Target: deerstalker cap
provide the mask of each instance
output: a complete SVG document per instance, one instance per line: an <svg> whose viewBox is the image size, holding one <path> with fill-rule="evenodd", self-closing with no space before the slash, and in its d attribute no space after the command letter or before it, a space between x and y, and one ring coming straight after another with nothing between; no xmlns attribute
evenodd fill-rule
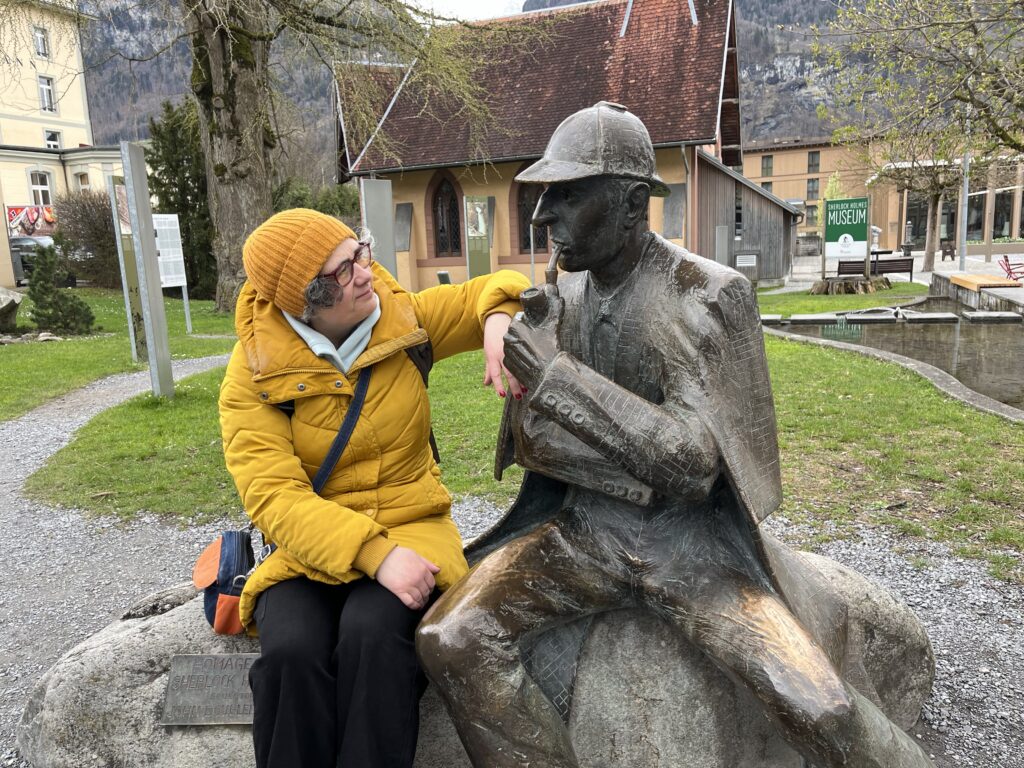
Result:
<svg viewBox="0 0 1024 768"><path fill-rule="evenodd" d="M645 182L651 186L651 195L662 197L670 195L669 187L656 175L654 149L648 132L642 121L620 104L601 101L566 118L553 133L542 158L515 177L515 181L527 183L552 183L601 176L623 177Z"/></svg>

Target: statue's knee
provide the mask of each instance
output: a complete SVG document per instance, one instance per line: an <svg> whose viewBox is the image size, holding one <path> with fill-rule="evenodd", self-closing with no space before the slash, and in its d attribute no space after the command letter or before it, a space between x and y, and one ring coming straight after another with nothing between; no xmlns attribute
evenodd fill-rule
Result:
<svg viewBox="0 0 1024 768"><path fill-rule="evenodd" d="M478 620L485 617L481 611L460 610L456 604L441 611L432 611L421 623L416 634L416 647L420 662L430 677L436 680L445 675L456 673L459 677L472 679L477 672L482 673L500 663L501 659L512 654L513 641L501 629L493 625L481 626Z"/></svg>
<svg viewBox="0 0 1024 768"><path fill-rule="evenodd" d="M416 648L421 664L430 676L436 679L446 670L450 670L454 666L460 666L473 657L473 649L476 644L473 634L460 617L460 612L456 611L432 612L421 623L416 634Z"/></svg>

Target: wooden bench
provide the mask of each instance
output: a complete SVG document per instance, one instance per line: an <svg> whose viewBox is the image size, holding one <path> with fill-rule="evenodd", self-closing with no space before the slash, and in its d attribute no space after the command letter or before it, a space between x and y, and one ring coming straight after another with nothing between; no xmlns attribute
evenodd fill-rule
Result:
<svg viewBox="0 0 1024 768"><path fill-rule="evenodd" d="M870 263L870 271L872 275L907 272L912 282L913 276L913 258L874 259ZM839 260L838 265L838 275L862 275L864 271L864 260Z"/></svg>

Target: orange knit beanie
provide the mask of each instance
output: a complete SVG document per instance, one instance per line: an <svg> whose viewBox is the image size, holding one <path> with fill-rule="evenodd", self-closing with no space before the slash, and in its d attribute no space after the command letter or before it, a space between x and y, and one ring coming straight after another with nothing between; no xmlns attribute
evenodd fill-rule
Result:
<svg viewBox="0 0 1024 768"><path fill-rule="evenodd" d="M243 247L243 264L249 281L255 286L257 293L291 315L301 316L305 308L304 289L317 275L332 252L345 239L356 237L355 233L341 221L315 210L296 208L277 213L262 224L249 236Z"/></svg>

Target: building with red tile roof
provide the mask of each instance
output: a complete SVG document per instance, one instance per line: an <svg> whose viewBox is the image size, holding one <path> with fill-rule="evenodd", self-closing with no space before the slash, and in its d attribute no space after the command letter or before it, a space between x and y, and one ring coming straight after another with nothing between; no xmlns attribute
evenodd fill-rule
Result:
<svg viewBox="0 0 1024 768"><path fill-rule="evenodd" d="M493 126L476 142L464 117L440 117L403 91L404 73L399 69L377 74L390 83L391 101L383 110L378 130L363 147L346 143L342 108L342 175L390 179L398 229L395 270L401 283L415 290L437 282L436 271L447 270L454 281L507 265L538 278L548 257L546 232L534 229L531 261L529 216L540 189L514 182L514 175L541 155L552 133L564 118L601 100L623 104L643 120L655 145L658 171L673 192L669 198L651 200L650 228L701 254L735 262L733 250L750 251L742 236L742 198L747 194L754 202L747 224L758 211L778 219L776 252L752 276L777 280L788 267L789 228L799 211L744 180L730 168L742 164L734 0L598 0L594 2L513 16L492 23L545 25L544 43L528 53L483 65L477 77L486 85ZM716 244L716 227L729 226L729 254Z"/></svg>

